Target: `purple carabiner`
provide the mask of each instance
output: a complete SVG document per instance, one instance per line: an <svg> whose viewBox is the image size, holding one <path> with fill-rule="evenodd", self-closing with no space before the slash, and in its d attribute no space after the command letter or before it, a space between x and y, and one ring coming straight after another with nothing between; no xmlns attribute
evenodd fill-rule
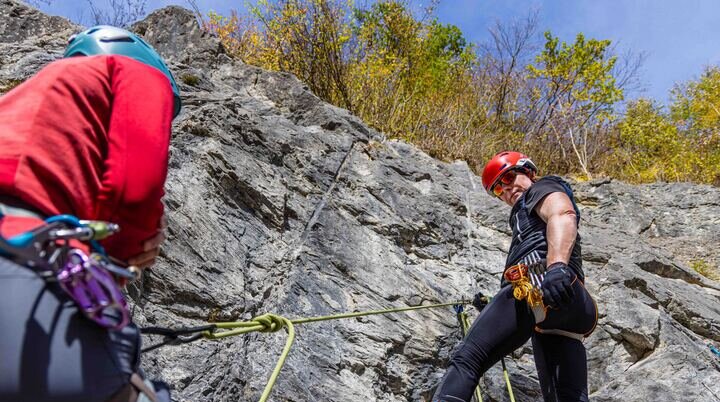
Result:
<svg viewBox="0 0 720 402"><path fill-rule="evenodd" d="M109 272L101 267L94 259L90 258L82 251L78 249L74 249L67 253L67 263L58 272L56 276L61 287L77 304L84 315L102 327L117 330L126 326L130 321L130 316L126 301L115 280Z"/></svg>

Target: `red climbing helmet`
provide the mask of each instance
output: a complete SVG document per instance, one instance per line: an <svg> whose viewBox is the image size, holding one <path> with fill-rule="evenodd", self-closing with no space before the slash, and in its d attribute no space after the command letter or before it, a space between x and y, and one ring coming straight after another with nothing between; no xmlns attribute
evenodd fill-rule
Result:
<svg viewBox="0 0 720 402"><path fill-rule="evenodd" d="M495 186L505 173L512 170L527 174L532 180L537 172L537 167L527 156L521 153L512 151L505 151L497 154L485 165L482 174L482 183L484 188L490 195L494 195L492 191Z"/></svg>

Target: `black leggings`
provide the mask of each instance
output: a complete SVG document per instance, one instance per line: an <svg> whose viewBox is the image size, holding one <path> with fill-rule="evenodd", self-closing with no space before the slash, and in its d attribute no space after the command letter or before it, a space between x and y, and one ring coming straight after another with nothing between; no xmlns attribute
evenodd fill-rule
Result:
<svg viewBox="0 0 720 402"><path fill-rule="evenodd" d="M535 317L524 301L520 302L513 298L511 286L506 286L495 296L478 317L450 361L448 369L435 394L433 401L442 402L470 401L481 375L503 357L521 346L531 337L538 376L545 401L588 401L586 355L584 346L580 340L561 335L545 334L535 331ZM588 334L593 330L597 320L596 305L580 281L576 280L574 284L575 296L573 303L567 310L548 310L547 318L536 327L549 330L555 329L580 334Z"/></svg>

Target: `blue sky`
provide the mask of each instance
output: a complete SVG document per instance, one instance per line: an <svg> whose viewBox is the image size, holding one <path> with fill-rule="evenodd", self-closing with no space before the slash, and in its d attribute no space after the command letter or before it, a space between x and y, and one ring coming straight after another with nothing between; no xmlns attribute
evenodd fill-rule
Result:
<svg viewBox="0 0 720 402"><path fill-rule="evenodd" d="M587 37L612 40L620 51L645 52L646 58L640 73L640 83L645 90L628 94L632 98L642 95L651 97L666 104L673 84L697 78L707 65L720 65L720 0L476 0L441 0L436 13L441 22L457 25L470 42L481 42L489 39L488 29L497 21L504 23L523 18L532 10L539 10L539 32L548 30L565 41L572 42L579 31ZM50 13L64 16L77 21L86 6L84 1L70 0L51 0L49 5L40 3L41 9ZM245 0L196 0L202 11L213 10L220 13L227 13L234 8L242 11ZM148 11L171 4L176 4L188 7L185 0L147 0L146 7ZM93 0L98 5L107 4L107 0ZM429 1L414 0L414 4L420 5ZM364 0L356 0L357 5Z"/></svg>
<svg viewBox="0 0 720 402"><path fill-rule="evenodd" d="M568 42L573 41L578 32L583 32L585 36L600 39L609 39L618 46L618 51L630 50L645 53L646 58L640 73L641 83L645 90L642 95L651 97L663 103L668 102L669 92L675 83L698 78L706 65L720 65L720 1L716 0L538 0L454 0L441 3L438 12L440 21L456 24L472 42L487 40L488 36L487 29L497 20L505 22L524 17L532 9L538 9L540 30L549 30L555 35ZM636 92L630 95L636 97L641 94Z"/></svg>

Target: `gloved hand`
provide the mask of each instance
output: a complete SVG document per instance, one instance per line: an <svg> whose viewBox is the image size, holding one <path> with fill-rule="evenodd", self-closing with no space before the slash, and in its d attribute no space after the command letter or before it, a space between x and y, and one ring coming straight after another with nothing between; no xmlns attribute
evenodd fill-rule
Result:
<svg viewBox="0 0 720 402"><path fill-rule="evenodd" d="M561 262L556 262L549 266L542 283L543 301L546 305L554 308L563 309L571 304L575 294L573 289L572 284L577 277L566 264Z"/></svg>
<svg viewBox="0 0 720 402"><path fill-rule="evenodd" d="M478 311L478 312L482 311L485 306L489 303L489 299L482 292L478 292L474 297L472 303L472 304Z"/></svg>

